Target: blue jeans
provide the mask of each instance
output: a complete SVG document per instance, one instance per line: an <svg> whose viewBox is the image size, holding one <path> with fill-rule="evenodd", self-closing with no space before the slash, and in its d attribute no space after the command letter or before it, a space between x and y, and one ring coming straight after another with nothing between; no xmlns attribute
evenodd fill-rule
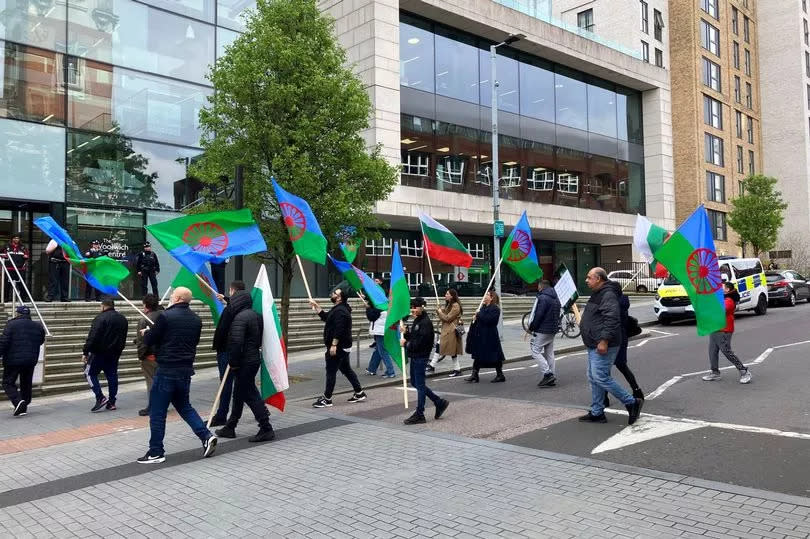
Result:
<svg viewBox="0 0 810 539"><path fill-rule="evenodd" d="M411 384L417 391L417 407L415 413L422 415L424 414L426 397L430 399L436 406L442 399L429 388L426 385L425 370L428 363L428 357L422 357L420 358L410 358L410 372Z"/></svg>
<svg viewBox="0 0 810 539"><path fill-rule="evenodd" d="M164 455L164 447L163 443L168 405L172 404L179 414L192 429L201 441L205 442L211 435L205 424L190 402L189 398L191 377L187 376L178 378L168 377L160 372L160 367L154 378L150 398L150 427L151 435L149 443L149 455L158 456Z"/></svg>
<svg viewBox="0 0 810 539"><path fill-rule="evenodd" d="M217 411L214 417L223 421L227 420L230 402L231 401L234 377L233 372L229 370L228 379L224 385L221 395ZM221 381L228 364L228 355L227 350L223 352L217 352L217 364L219 372L219 377Z"/></svg>
<svg viewBox="0 0 810 539"><path fill-rule="evenodd" d="M611 369L620 347L609 347L607 353L603 355L599 354L595 348L588 348L588 379L591 385L592 395L591 414L596 416L604 413L604 400L606 392L610 392L625 405L632 405L635 401L634 397L613 379L611 375Z"/></svg>
<svg viewBox="0 0 810 539"><path fill-rule="evenodd" d="M384 346L384 336L380 335L374 335L374 341L376 345L367 368L367 372L376 373L381 360L385 367L385 375L392 376L396 374L393 362L390 356Z"/></svg>
<svg viewBox="0 0 810 539"><path fill-rule="evenodd" d="M97 400L102 400L104 396L98 377L101 372L103 372L107 380L109 396L109 402L115 404L118 390L118 371L119 357L115 355L91 354L85 372L86 377Z"/></svg>

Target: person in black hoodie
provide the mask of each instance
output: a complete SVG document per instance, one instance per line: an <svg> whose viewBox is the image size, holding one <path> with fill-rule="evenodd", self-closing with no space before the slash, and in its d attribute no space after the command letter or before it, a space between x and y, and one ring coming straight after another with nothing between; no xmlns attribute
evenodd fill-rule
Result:
<svg viewBox="0 0 810 539"><path fill-rule="evenodd" d="M605 269L598 267L590 269L586 277L586 283L592 292L581 319L582 339L588 353L588 377L592 390L592 400L590 412L578 419L584 422L607 423L604 411L604 400L606 392L610 392L626 406L628 413L628 424L633 425L639 416L644 400L635 398L614 380L611 375L611 369L622 342L621 316L618 296L614 287L610 286Z"/></svg>
<svg viewBox="0 0 810 539"><path fill-rule="evenodd" d="M326 370L326 380L324 394L313 403L313 407L317 408L332 407L332 395L336 381L336 377L338 370L347 378L353 387L354 393L348 402L355 403L364 401L367 397L360 384L356 374L351 368L349 359L352 343L352 337L351 333L352 325L351 308L348 304L348 295L346 291L340 288L335 288L330 298L334 306L328 313L321 309L317 302L310 300L310 304L321 320L325 322L324 333L324 345L328 348L325 356Z"/></svg>
<svg viewBox="0 0 810 539"><path fill-rule="evenodd" d="M269 421L269 412L256 387L255 379L261 365L260 349L262 344L263 319L252 307L252 298L246 291L239 291L230 297L229 307L232 311L233 319L231 323L227 342L228 350L228 361L231 369L235 374L233 398L233 406L230 417L225 426L215 432L218 437L236 438L235 429L241 417L244 403L250 407L259 425L259 432L248 440L252 442L272 441L276 436Z"/></svg>
<svg viewBox="0 0 810 539"><path fill-rule="evenodd" d="M91 408L91 412L99 412L106 406L106 410L116 410L116 399L118 388L118 365L120 356L126 344L128 325L127 318L115 310L113 298L105 297L101 303L101 312L93 321L87 338L83 348L83 361L86 366L85 374L96 397L95 405ZM105 397L100 386L98 375L104 372L108 385L109 397Z"/></svg>
<svg viewBox="0 0 810 539"><path fill-rule="evenodd" d="M48 256L49 263L48 268L48 287L47 291L46 302L50 302L58 300L64 302L69 302L68 294L70 269L70 264L65 257L61 247L55 240L52 240L46 245L45 252Z"/></svg>
<svg viewBox="0 0 810 539"><path fill-rule="evenodd" d="M428 359L433 349L435 337L433 324L425 311L426 302L421 296L411 299L411 314L414 318L413 322L406 330L400 343L405 347L406 354L410 362L410 370L411 384L417 391L417 408L411 416L404 420L405 425L426 423L426 419L424 415L426 396L435 404L435 419L439 419L445 411L449 405L449 401L438 396L426 385L425 376Z"/></svg>
<svg viewBox="0 0 810 539"><path fill-rule="evenodd" d="M538 365L542 378L537 385L541 387L552 387L556 385L554 346L554 341L560 326L560 317L561 305L556 292L549 280L542 280L539 284L534 307L529 324L528 332L533 336L530 342L531 355Z"/></svg>
<svg viewBox="0 0 810 539"><path fill-rule="evenodd" d="M45 330L41 324L31 320L29 308L23 305L16 308L17 316L8 321L0 337L0 356L3 360L3 388L14 409L13 415L17 417L25 415L32 398L32 381L35 368L38 361L40 347L45 341ZM18 376L20 380L20 392L18 392L16 383Z"/></svg>
<svg viewBox="0 0 810 539"><path fill-rule="evenodd" d="M245 290L245 283L239 279L230 283L229 296L219 295L219 299L226 303L215 329L212 346L216 353L220 382L222 379L229 363L228 350L228 337L234 316L234 312L230 304L230 298L239 292ZM211 427L222 426L226 424L232 394L234 383L234 372L230 371L221 393L218 408L211 422Z"/></svg>

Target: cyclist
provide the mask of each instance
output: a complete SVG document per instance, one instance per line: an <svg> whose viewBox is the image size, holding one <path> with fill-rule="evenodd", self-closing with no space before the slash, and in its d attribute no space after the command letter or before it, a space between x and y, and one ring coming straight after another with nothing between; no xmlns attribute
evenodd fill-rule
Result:
<svg viewBox="0 0 810 539"><path fill-rule="evenodd" d="M555 290L548 280L542 280L538 285L538 291L534 305L528 325L528 331L533 335L530 344L532 357L538 364L542 377L537 387L552 387L556 385L554 350L554 339L560 327L560 317L561 305Z"/></svg>

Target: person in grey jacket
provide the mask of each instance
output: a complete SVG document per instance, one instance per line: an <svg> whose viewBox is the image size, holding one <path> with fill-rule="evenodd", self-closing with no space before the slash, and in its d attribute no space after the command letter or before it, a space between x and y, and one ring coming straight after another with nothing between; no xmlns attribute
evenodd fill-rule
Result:
<svg viewBox="0 0 810 539"><path fill-rule="evenodd" d="M561 305L555 290L548 280L542 280L539 284L535 303L528 329L532 336L530 343L531 355L537 363L542 375L537 387L551 387L556 386L554 347L554 340L560 326L560 317Z"/></svg>
<svg viewBox="0 0 810 539"><path fill-rule="evenodd" d="M579 419L580 421L602 423L608 422L604 413L604 401L606 392L611 393L626 406L628 413L628 424L634 424L640 413L644 401L634 397L615 381L611 375L611 369L622 342L622 332L619 299L613 287L608 286L607 274L603 268L595 267L587 273L586 282L592 293L586 306L580 324L583 342L588 351L588 377L592 390L592 402L590 411Z"/></svg>

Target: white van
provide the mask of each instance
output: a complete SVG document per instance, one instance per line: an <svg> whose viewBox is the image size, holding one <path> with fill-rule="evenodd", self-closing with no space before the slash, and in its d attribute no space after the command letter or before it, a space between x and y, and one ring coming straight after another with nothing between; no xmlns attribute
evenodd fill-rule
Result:
<svg viewBox="0 0 810 539"><path fill-rule="evenodd" d="M723 281L733 281L741 298L736 311L754 310L757 315L766 315L768 304L768 294L766 277L761 261L756 258L719 257L718 263Z"/></svg>

